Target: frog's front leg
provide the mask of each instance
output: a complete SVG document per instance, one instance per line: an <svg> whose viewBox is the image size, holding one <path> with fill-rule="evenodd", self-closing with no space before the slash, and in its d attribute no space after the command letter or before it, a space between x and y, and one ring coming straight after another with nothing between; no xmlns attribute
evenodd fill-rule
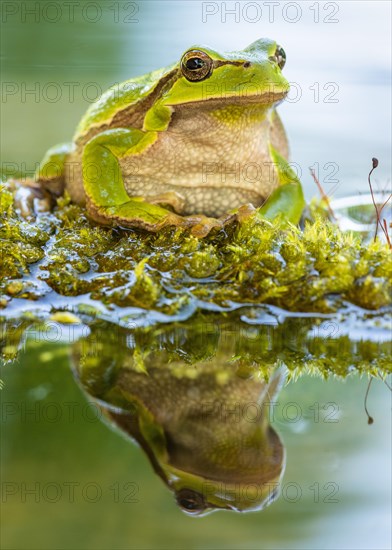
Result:
<svg viewBox="0 0 392 550"><path fill-rule="evenodd" d="M280 215L283 219L295 224L299 223L303 211L306 203L305 202L301 183L293 170L281 155L270 145L270 153L278 173L279 185L272 193L263 205L258 209L258 213L264 218L272 220Z"/></svg>
<svg viewBox="0 0 392 550"><path fill-rule="evenodd" d="M34 179L28 179L18 184L14 191L14 203L15 207L22 216L26 218L34 218L38 212L50 210L54 203L56 198L63 193L65 185L65 163L68 156L74 147L72 143L66 143L57 145L48 150L34 175Z"/></svg>
<svg viewBox="0 0 392 550"><path fill-rule="evenodd" d="M74 148L74 143L62 143L50 148L46 153L35 174L35 180L43 190L48 192L53 197L58 197L62 195L65 187L65 165L67 158Z"/></svg>
<svg viewBox="0 0 392 550"><path fill-rule="evenodd" d="M103 132L90 140L85 146L83 154L83 182L87 200L86 200L88 212L92 218L101 223L143 228L149 230L156 231L167 225L184 225L184 218L152 202L158 202L171 205L175 208L179 203L179 198L175 194L146 199L142 197L132 197L128 195L124 184L119 161L122 157L135 155L135 157L155 142L157 138L157 132L150 131L146 132L132 128L128 129L114 129Z"/></svg>

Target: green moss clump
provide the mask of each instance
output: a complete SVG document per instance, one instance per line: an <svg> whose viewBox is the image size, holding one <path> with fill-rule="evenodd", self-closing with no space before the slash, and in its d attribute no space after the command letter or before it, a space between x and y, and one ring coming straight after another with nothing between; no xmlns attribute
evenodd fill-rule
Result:
<svg viewBox="0 0 392 550"><path fill-rule="evenodd" d="M50 229L44 229L41 225L39 220L33 224L20 219L15 213L13 209L13 196L12 192L4 188L0 187L0 247L1 251L0 260L0 293L9 297L20 296L28 292L29 284L25 278L30 274L31 266L44 258L45 254L44 246L50 238ZM3 296L3 300L8 304L10 301Z"/></svg>
<svg viewBox="0 0 392 550"><path fill-rule="evenodd" d="M80 297L81 305L86 297L108 307L133 308L156 311L172 316L188 307L189 315L198 308L231 308L243 304L269 304L291 311L322 313L337 312L347 301L370 311L391 306L392 257L388 246L378 241L367 243L360 236L343 232L320 212L313 219L306 221L304 229L277 220L273 222L264 220L255 213L241 216L241 221L235 221L201 239L192 236L188 231L176 228L167 228L156 234L139 231L102 227L89 221L83 208L70 203L68 197L62 197L53 212L39 214L35 220L24 220L13 210L11 187L1 189L0 202L1 228L0 233L2 252L1 258L0 307L11 312L14 298L38 301L50 294L50 303L55 307L65 297Z"/></svg>

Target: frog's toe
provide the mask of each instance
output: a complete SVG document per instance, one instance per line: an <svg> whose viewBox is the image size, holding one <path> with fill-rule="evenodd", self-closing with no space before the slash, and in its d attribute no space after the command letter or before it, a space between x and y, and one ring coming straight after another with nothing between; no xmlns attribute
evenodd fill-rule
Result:
<svg viewBox="0 0 392 550"><path fill-rule="evenodd" d="M205 237L209 234L212 229L216 228L221 229L223 226L223 222L221 219L208 217L203 215L198 216L189 216L184 218L185 222L185 227L191 227L190 231L193 236L199 238Z"/></svg>
<svg viewBox="0 0 392 550"><path fill-rule="evenodd" d="M185 197L179 193L174 191L169 192L158 195L152 196L148 196L145 200L152 204L157 204L163 206L168 206L172 207L175 212L179 213L183 212L185 204Z"/></svg>
<svg viewBox="0 0 392 550"><path fill-rule="evenodd" d="M35 218L38 213L48 211L51 209L52 205L51 197L42 189L38 183L32 180L27 180L23 182L15 182L14 195L14 206L17 212L25 219L30 219Z"/></svg>

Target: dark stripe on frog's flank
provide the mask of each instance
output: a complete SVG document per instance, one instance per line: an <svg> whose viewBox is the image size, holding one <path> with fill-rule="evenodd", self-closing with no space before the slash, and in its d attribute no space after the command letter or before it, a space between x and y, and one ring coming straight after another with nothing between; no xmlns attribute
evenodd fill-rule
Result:
<svg viewBox="0 0 392 550"><path fill-rule="evenodd" d="M168 484L167 477L163 469L159 463L151 448L151 446L145 439L140 429L137 415L130 413L119 413L109 409L105 410L104 407L100 407L101 411L115 424L129 435L143 450L146 454L156 474L162 479L165 484Z"/></svg>
<svg viewBox="0 0 392 550"><path fill-rule="evenodd" d="M123 127L132 126L140 129L143 127L144 117L146 113L154 104L158 98L162 96L165 92L172 87L172 81L176 81L181 70L177 68L171 71L164 77L160 81L150 94L148 96L118 112L113 118L110 127ZM139 112L139 116L140 120L136 126L130 118L136 107Z"/></svg>
<svg viewBox="0 0 392 550"><path fill-rule="evenodd" d="M169 72L165 76L161 78L159 82L149 95L136 102L132 103L124 108L118 111L111 120L96 126L92 126L88 132L79 136L76 142L78 146L83 146L92 138L96 135L108 129L128 127L132 126L137 129L142 129L145 115L146 113L163 94L172 87L173 83L181 76L181 71L180 67L176 67ZM230 65L239 66L244 65L245 61L214 60L213 64L214 70L225 65Z"/></svg>
<svg viewBox="0 0 392 550"><path fill-rule="evenodd" d="M177 79L177 75L180 71L180 68L175 68L162 77L159 82L149 95L136 102L132 103L116 113L113 118L108 121L96 126L92 126L88 132L82 135L77 138L77 146L84 146L90 139L106 130L117 128L131 127L142 130L145 115L148 110L152 107L155 102L166 90L171 88L172 82Z"/></svg>

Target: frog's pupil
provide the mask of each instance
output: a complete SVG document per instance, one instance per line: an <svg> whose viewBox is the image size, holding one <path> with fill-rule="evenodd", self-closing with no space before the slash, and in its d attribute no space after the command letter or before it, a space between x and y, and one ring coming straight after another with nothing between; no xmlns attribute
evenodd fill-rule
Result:
<svg viewBox="0 0 392 550"><path fill-rule="evenodd" d="M184 511L188 511L190 513L198 513L204 510L206 507L204 500L203 495L199 494L192 490L184 488L180 490L176 497L177 502L181 507Z"/></svg>
<svg viewBox="0 0 392 550"><path fill-rule="evenodd" d="M194 510L198 508L197 503L193 500L183 498L180 502L181 506L184 508L188 510Z"/></svg>
<svg viewBox="0 0 392 550"><path fill-rule="evenodd" d="M186 63L186 68L189 70L197 70L202 68L204 64L204 61L200 58L195 57L195 58L188 59Z"/></svg>

